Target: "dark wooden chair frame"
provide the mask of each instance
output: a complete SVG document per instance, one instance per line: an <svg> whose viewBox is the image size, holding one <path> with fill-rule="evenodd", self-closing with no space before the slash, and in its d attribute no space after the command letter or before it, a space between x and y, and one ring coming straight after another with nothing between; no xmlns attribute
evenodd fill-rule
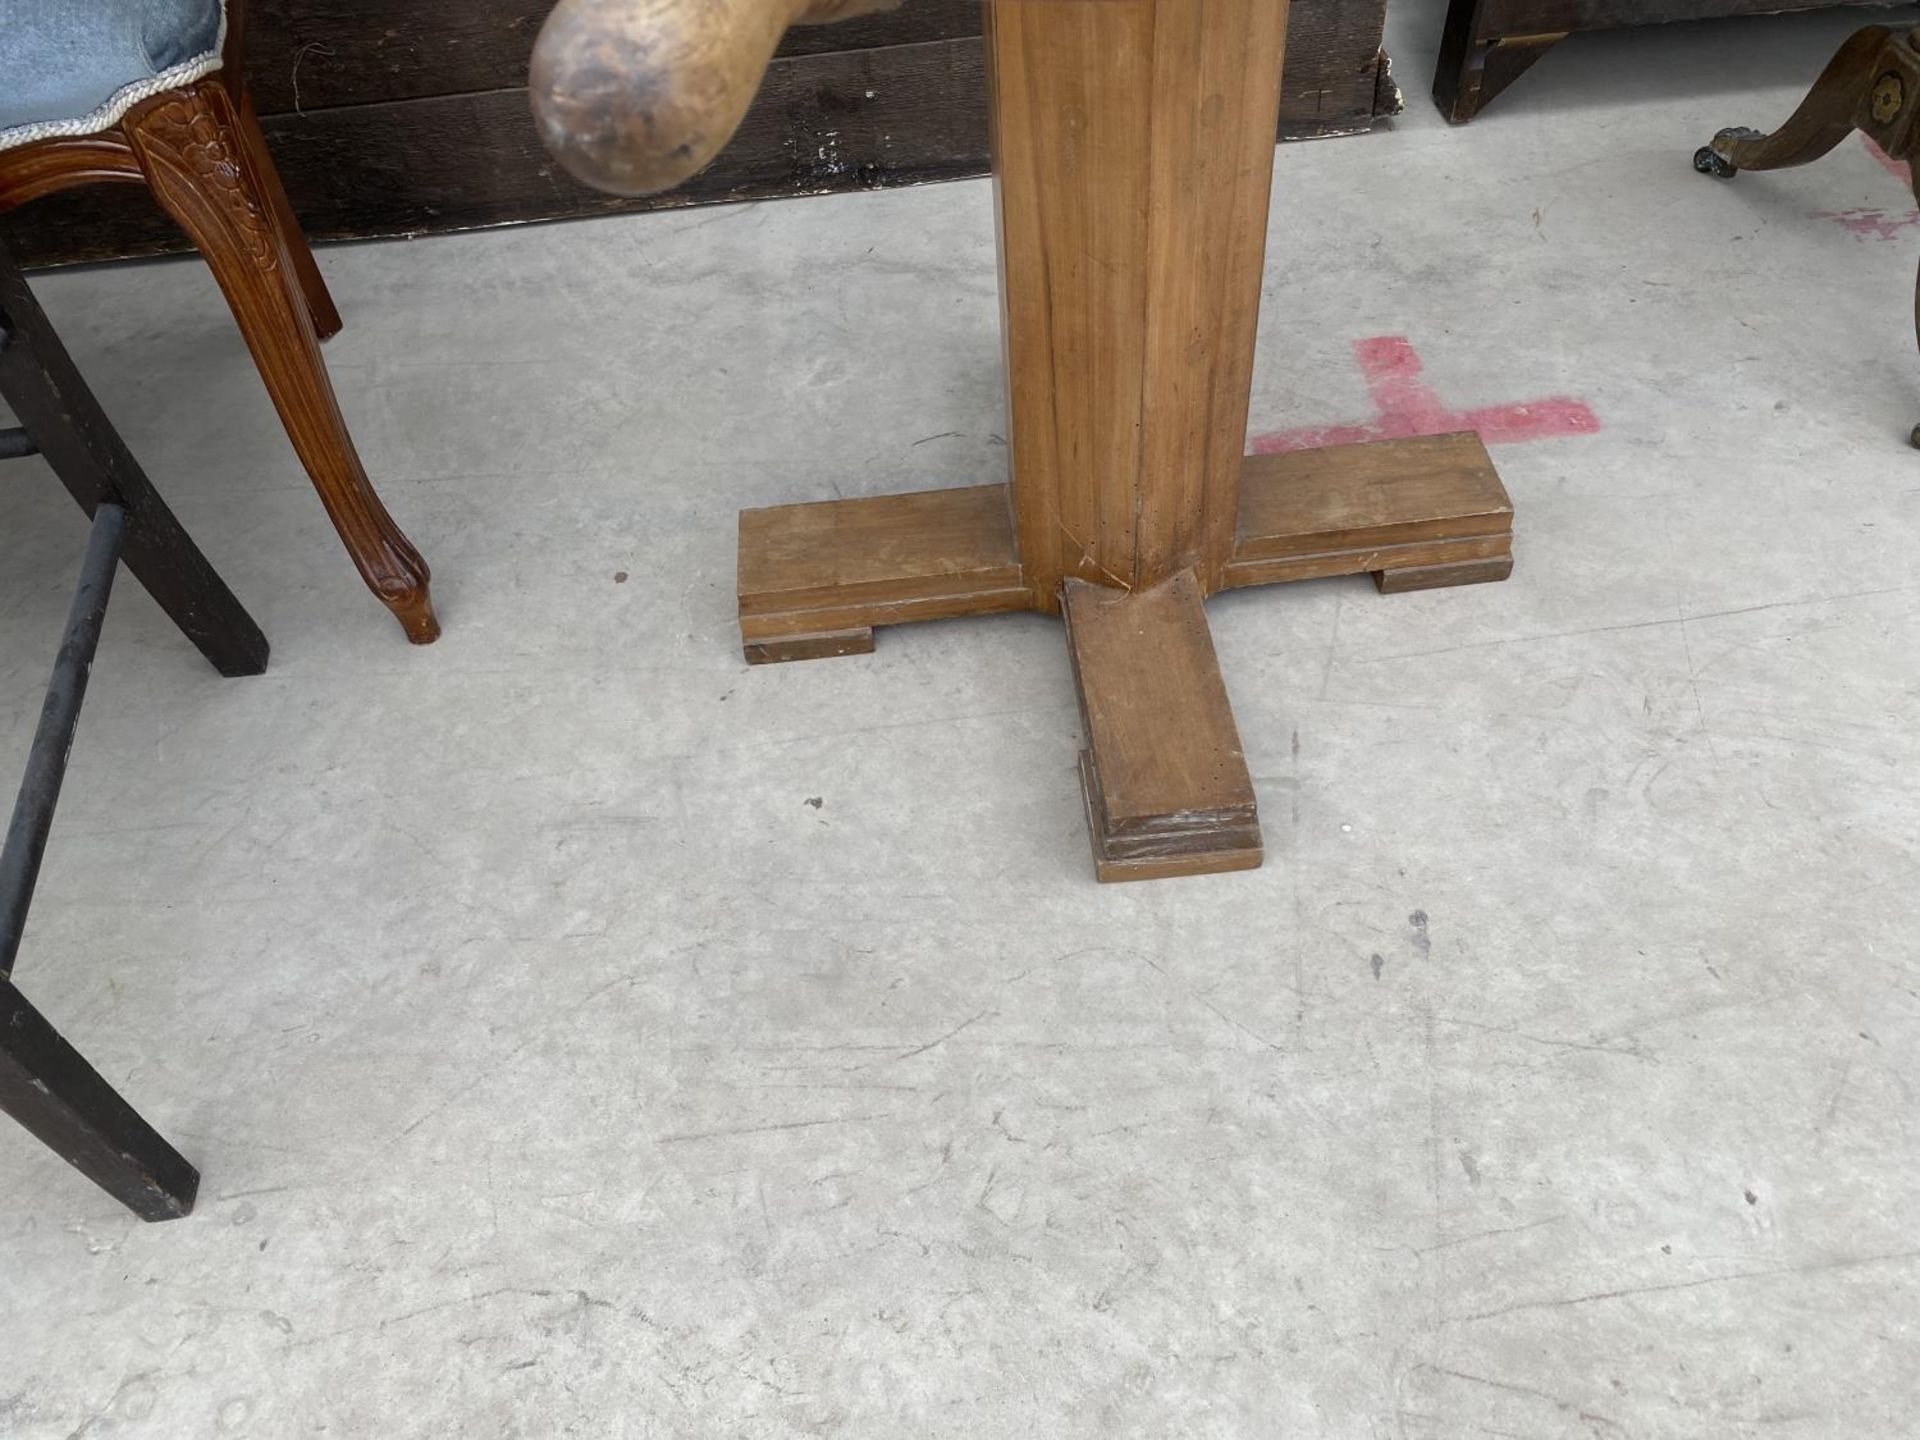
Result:
<svg viewBox="0 0 1920 1440"><path fill-rule="evenodd" d="M1724 129L1694 156L1696 170L1728 180L1743 170L1763 171L1804 165L1827 155L1857 129L1874 141L1888 157L1912 163L1920 159L1920 30L1897 31L1876 24L1855 33L1839 50L1799 108L1781 127L1769 134L1742 127ZM1915 331L1920 334L1920 291L1915 292ZM1915 166L1915 197L1920 202L1920 166ZM1916 447L1920 447L1920 425L1909 436Z"/></svg>
<svg viewBox="0 0 1920 1440"><path fill-rule="evenodd" d="M439 634L430 594L430 571L374 491L342 416L319 347L342 323L277 175L244 84L245 0L230 0L223 69L136 105L116 126L97 134L39 140L0 153L0 212L64 188L103 182L144 184L200 250L219 282L297 453L361 575L415 643L429 643Z"/></svg>
<svg viewBox="0 0 1920 1440"><path fill-rule="evenodd" d="M91 519L91 537L23 780L0 850L0 1108L136 1214L153 1222L189 1214L198 1188L198 1173L69 1045L13 984L13 971L56 807L115 575L123 562L222 675L255 675L265 670L269 647L260 630L167 509L87 388L10 258L0 249L0 395L20 425L0 430L0 460L40 454Z"/></svg>
<svg viewBox="0 0 1920 1440"><path fill-rule="evenodd" d="M1468 123L1552 49L1572 35L1643 25L1817 9L1839 4L1873 3L1877 0L1659 0L1654 5L1645 0L1451 0L1442 34L1433 92L1436 103L1450 122Z"/></svg>

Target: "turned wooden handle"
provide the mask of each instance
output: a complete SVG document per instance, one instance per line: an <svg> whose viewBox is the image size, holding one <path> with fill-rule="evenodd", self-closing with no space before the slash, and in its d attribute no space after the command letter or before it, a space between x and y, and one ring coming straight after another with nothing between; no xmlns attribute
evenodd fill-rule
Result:
<svg viewBox="0 0 1920 1440"><path fill-rule="evenodd" d="M534 111L544 145L573 175L596 188L622 195L646 195L675 187L708 165L740 125L785 30L795 23L822 23L896 7L901 0L560 0L543 27L534 51L530 83Z"/></svg>

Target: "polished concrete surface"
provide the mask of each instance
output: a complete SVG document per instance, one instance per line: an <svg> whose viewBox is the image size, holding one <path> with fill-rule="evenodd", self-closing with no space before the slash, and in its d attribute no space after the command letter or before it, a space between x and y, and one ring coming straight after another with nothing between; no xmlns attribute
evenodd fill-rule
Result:
<svg viewBox="0 0 1920 1440"><path fill-rule="evenodd" d="M1424 428L1479 413L1519 509L1519 569L1509 584L1383 599L1358 578L1220 598L1212 617L1268 829L1260 873L1105 889L1093 884L1074 766L1080 729L1058 626L1020 616L887 632L876 656L748 671L729 614L739 506L996 479L1004 470L988 185L685 212L322 253L349 327L329 350L344 405L382 491L436 568L445 640L410 650L345 562L201 266L180 262L47 276L39 289L113 416L277 646L268 676L218 681L130 583L117 603L18 978L22 987L205 1173L194 1218L142 1228L10 1124L0 1124L0 1436L480 1437L1892 1437L1917 1432L1920 809L1920 454L1920 373L1907 313L1920 225L1904 187L1857 140L1813 169L1714 183L1688 161L1718 126L1781 118L1858 11L1644 31L1567 43L1467 130L1445 128L1426 99L1439 6L1424 0L1393 20L1407 115L1369 137L1282 148L1253 431ZM22 760L85 528L33 461L0 476L0 776Z"/></svg>

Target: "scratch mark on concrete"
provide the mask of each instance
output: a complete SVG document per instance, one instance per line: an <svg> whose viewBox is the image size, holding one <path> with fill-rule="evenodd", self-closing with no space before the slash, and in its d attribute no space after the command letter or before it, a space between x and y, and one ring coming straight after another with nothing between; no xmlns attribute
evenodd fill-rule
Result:
<svg viewBox="0 0 1920 1440"><path fill-rule="evenodd" d="M933 1050L996 1012L990 1010L979 1013L933 1040L900 1055L858 1066L850 1067L856 1070L878 1065L903 1063Z"/></svg>
<svg viewBox="0 0 1920 1440"><path fill-rule="evenodd" d="M1416 1247L1416 1253L1422 1254L1466 1244L1487 1238L1519 1233L1564 1222L1565 1216L1557 1216L1526 1223L1521 1225L1477 1232L1442 1241L1438 1241L1426 1246Z"/></svg>
<svg viewBox="0 0 1920 1440"><path fill-rule="evenodd" d="M1601 1053L1635 1059L1647 1063L1658 1063L1653 1057L1635 1048L1597 1043L1589 1043L1527 1033L1514 1026L1505 1026L1436 1015L1436 1020L1446 1024L1506 1035L1533 1043L1552 1047Z"/></svg>
<svg viewBox="0 0 1920 1440"><path fill-rule="evenodd" d="M778 1123L767 1125L720 1129L663 1136L656 1142L661 1145L692 1142L710 1139L783 1132L827 1126L863 1123L891 1118L883 1113L846 1117L836 1117Z"/></svg>
<svg viewBox="0 0 1920 1440"><path fill-rule="evenodd" d="M1737 1282L1905 1262L1920 1258L1920 1249L1875 1256L1842 1258L1838 1260L1731 1273L1689 1281L1625 1288L1546 1300L1522 1301L1494 1309L1451 1318L1444 1323L1463 1324L1523 1311L1570 1307L1648 1294L1682 1291Z"/></svg>
<svg viewBox="0 0 1920 1440"><path fill-rule="evenodd" d="M1575 1404L1547 1391L1530 1386L1423 1363L1415 1368L1495 1389L1546 1400L1562 1412L1575 1415L1581 1420L1605 1425L1616 1430L1623 1429L1618 1423L1609 1418L1578 1408Z"/></svg>

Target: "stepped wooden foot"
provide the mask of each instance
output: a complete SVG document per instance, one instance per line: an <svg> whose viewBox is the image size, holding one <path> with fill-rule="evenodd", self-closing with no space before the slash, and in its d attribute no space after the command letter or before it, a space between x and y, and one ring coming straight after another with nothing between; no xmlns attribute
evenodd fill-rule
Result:
<svg viewBox="0 0 1920 1440"><path fill-rule="evenodd" d="M757 641L743 641L743 650L748 663L758 665L868 654L875 649L874 632L871 627L860 627L845 630L810 634L799 634Z"/></svg>
<svg viewBox="0 0 1920 1440"><path fill-rule="evenodd" d="M749 662L766 663L864 653L871 650L874 626L1034 608L1016 551L1007 486L991 485L862 499L814 503L745 511L740 517L738 591L743 645Z"/></svg>
<svg viewBox="0 0 1920 1440"><path fill-rule="evenodd" d="M1385 575L1384 592L1506 579L1512 568L1513 506L1480 437L1470 431L1448 435L1359 444L1248 459L1242 478L1238 537L1224 582L1230 588L1353 574Z"/></svg>
<svg viewBox="0 0 1920 1440"><path fill-rule="evenodd" d="M1510 554L1499 558L1372 572L1379 593L1391 594L1475 584L1500 582L1510 578L1515 564Z"/></svg>
<svg viewBox="0 0 1920 1440"><path fill-rule="evenodd" d="M1097 877L1106 883L1254 869L1262 864L1263 850L1255 795L1206 617L1202 590L1192 571L1185 571L1152 590L1130 593L1073 579L1066 581L1062 609L1087 741L1080 767Z"/></svg>

